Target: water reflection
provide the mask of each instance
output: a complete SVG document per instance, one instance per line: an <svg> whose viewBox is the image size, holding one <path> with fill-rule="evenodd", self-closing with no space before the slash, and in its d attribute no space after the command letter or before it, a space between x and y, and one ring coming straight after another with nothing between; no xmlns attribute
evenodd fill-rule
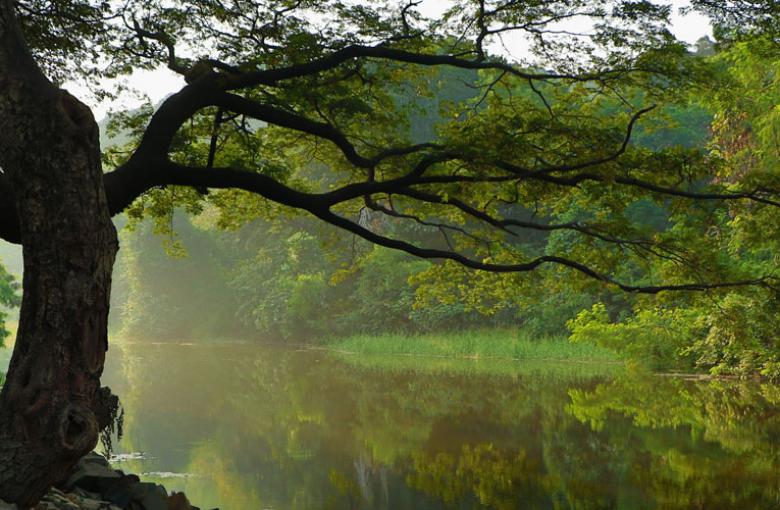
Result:
<svg viewBox="0 0 780 510"><path fill-rule="evenodd" d="M776 386L745 383L702 383L631 374L601 374L571 366L545 372L513 365L514 369L468 364L419 371L386 366L379 370L366 360L342 361L322 352L301 352L244 344L198 346L129 344L110 351L107 379L122 398L127 411L126 436L119 447L123 453L145 452L146 458L126 458L120 467L158 479L171 490L183 490L201 507L219 506L222 510L301 509L575 508L580 509L625 508L777 508L780 504L779 468L780 390Z"/></svg>

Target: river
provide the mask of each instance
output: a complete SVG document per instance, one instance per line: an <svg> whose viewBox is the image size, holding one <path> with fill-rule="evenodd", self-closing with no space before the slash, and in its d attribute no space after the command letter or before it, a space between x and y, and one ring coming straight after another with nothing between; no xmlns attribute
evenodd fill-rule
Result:
<svg viewBox="0 0 780 510"><path fill-rule="evenodd" d="M124 437L116 446L116 467L166 485L169 490L185 491L196 506L225 510L372 509L438 509L442 508L551 509L749 509L780 508L780 387L770 384L730 381L692 381L633 373L621 369L574 364L525 365L521 363L411 359L381 360L361 359L335 353L243 343L190 344L126 342L110 350L104 380L121 396L126 413Z"/></svg>

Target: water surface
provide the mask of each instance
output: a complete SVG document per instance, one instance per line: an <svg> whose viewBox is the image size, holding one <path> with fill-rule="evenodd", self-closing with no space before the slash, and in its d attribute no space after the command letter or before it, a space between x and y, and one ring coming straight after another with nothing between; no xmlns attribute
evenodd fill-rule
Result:
<svg viewBox="0 0 780 510"><path fill-rule="evenodd" d="M290 509L575 509L749 509L780 508L780 387L757 383L688 381L636 374L587 364L545 365L502 364L483 361L402 360L377 362L318 352L245 344L187 345L130 343L110 349L105 379L122 398L126 411L125 434L116 451L127 454L116 466L164 484L169 490L183 490L198 506L225 510Z"/></svg>

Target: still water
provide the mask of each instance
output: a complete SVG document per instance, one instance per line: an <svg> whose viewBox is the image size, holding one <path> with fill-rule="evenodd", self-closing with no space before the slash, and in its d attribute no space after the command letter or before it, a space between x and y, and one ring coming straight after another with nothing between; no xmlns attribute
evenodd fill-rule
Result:
<svg viewBox="0 0 780 510"><path fill-rule="evenodd" d="M128 343L110 350L105 380L122 398L126 412L125 437L115 448L120 455L116 467L185 492L198 507L231 510L498 508L502 509L780 509L780 386L756 383L691 381L627 373L621 368L569 364L529 365L474 361L354 359L344 355L246 344L188 345Z"/></svg>

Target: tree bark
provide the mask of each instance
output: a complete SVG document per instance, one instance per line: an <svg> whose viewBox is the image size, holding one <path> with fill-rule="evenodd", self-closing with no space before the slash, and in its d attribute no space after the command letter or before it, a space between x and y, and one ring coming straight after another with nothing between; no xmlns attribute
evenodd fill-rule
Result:
<svg viewBox="0 0 780 510"><path fill-rule="evenodd" d="M110 219L104 191L97 127L89 109L46 79L26 49L9 0L0 0L0 167L7 178L19 224L24 257L23 296L18 333L5 385L0 394L0 498L26 508L34 504L50 486L62 479L79 458L96 447L99 430L108 423L106 392L99 389L107 342L107 319L112 267L117 247L116 233Z"/></svg>

